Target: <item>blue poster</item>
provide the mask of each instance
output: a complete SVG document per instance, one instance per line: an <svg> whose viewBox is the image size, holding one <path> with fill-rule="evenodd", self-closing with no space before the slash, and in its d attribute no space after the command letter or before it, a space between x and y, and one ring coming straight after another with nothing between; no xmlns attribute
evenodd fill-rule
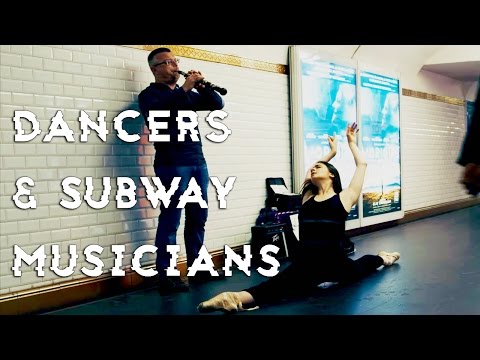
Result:
<svg viewBox="0 0 480 360"><path fill-rule="evenodd" d="M398 79L375 74L370 72L362 71L360 75L360 102L362 146L368 165L363 191L363 218L394 212L401 210L400 138L400 102L399 83Z"/></svg>
<svg viewBox="0 0 480 360"><path fill-rule="evenodd" d="M356 122L357 118L356 87L356 69L326 61L314 60L302 60L302 84L303 118L304 160L304 173L317 161L327 154L330 150L327 137L335 135L338 141L337 155L330 161L339 171L343 188L347 187L353 175L355 168L355 164L348 145L346 135L347 124ZM358 219L358 208L355 204L346 220Z"/></svg>
<svg viewBox="0 0 480 360"><path fill-rule="evenodd" d="M475 105L475 102L466 100L466 121L467 129L466 127L467 131L470 126L473 114Z"/></svg>

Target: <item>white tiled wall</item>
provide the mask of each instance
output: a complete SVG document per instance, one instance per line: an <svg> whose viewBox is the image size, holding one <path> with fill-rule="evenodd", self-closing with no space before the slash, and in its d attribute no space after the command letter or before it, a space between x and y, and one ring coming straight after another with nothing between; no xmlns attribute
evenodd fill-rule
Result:
<svg viewBox="0 0 480 360"><path fill-rule="evenodd" d="M107 275L113 264L113 257L109 248L111 244L125 244L128 249L123 264L129 265L132 252L141 244L153 244L158 213L145 198L142 184L138 185L138 203L134 208L126 210L116 209L114 181L109 205L100 211L83 204L78 210L67 210L59 205L60 198L70 199L62 191L60 183L67 175L83 179L79 192L84 193L84 177L94 177L95 199L100 198L103 176L115 177L126 176L136 179L140 176L154 176L152 165L155 148L149 143L143 121L132 121L125 126L131 132L144 132L141 141L131 144L120 141L113 130L112 119L124 109L137 109L137 94L154 79L145 61L149 52L120 46L89 45L85 46L2 45L0 49L1 86L0 131L0 223L0 296L14 292L62 282L85 276L78 270L85 265L82 249L91 244L99 244L105 249L101 256ZM225 97L227 117L223 122L234 132L223 144L212 143L203 137L212 130L203 119L207 113L200 113L200 129L210 174L224 182L228 176L236 176L236 182L227 199L227 209L219 209L213 185L209 190L210 211L206 229L206 245L209 250L221 249L226 244L230 246L249 243L250 229L265 201L265 178L271 176L284 177L290 188L291 182L288 77L283 75L184 58L181 64L183 70L198 69L212 82L227 88L229 92ZM14 243L30 254L40 245L46 245L49 254L51 244L61 244L63 266L67 264L67 245L76 244L79 256L76 274L69 278L60 278L47 268L52 264L48 255L45 270L45 277L39 278L29 265L23 264L21 277L12 277ZM14 143L13 110L29 110L37 116L43 133L28 143ZM105 143L92 133L87 143L79 142L79 110L84 110L95 120L99 110L106 110L109 134ZM16 192L15 180L23 176L29 176L36 181L32 191L37 201L37 209L22 210L13 205L12 196ZM61 110L68 125L75 133L74 144L58 138L49 143L41 142L57 110ZM183 249L183 219L177 237ZM153 262L154 256L147 257L145 264Z"/></svg>
<svg viewBox="0 0 480 360"><path fill-rule="evenodd" d="M456 164L465 134L465 107L442 102L402 96L402 122L401 126L403 183L402 187L403 205L405 211L423 208L468 198L463 187L459 182L463 168Z"/></svg>

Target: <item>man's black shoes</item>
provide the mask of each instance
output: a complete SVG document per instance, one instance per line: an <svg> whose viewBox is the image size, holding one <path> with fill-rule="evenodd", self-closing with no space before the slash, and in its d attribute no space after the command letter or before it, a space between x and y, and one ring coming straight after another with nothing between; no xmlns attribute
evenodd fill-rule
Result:
<svg viewBox="0 0 480 360"><path fill-rule="evenodd" d="M184 282L178 277L164 277L159 280L158 284L157 289L161 295L167 295L175 293L184 292L188 292L189 290L188 284Z"/></svg>
<svg viewBox="0 0 480 360"><path fill-rule="evenodd" d="M225 279L225 273L221 270L217 269L215 270L219 275L220 276L215 276L211 275L209 271L197 271L195 275L195 276L187 278L189 279L189 284L202 284L211 281L216 281Z"/></svg>
<svg viewBox="0 0 480 360"><path fill-rule="evenodd" d="M225 273L221 270L215 270L220 276L212 276L209 271L199 271L192 277L188 277L188 284L179 277L164 277L159 280L157 287L158 292L162 295L166 295L183 292L189 292L189 284L203 284L210 281L216 281L225 279Z"/></svg>

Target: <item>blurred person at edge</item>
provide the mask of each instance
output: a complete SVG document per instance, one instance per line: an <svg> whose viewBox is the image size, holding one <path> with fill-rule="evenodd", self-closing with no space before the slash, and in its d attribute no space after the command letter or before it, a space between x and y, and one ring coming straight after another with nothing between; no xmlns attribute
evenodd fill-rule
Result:
<svg viewBox="0 0 480 360"><path fill-rule="evenodd" d="M461 181L470 194L476 196L480 191L480 77L477 86L477 93L473 113L470 124L467 130L460 155L457 161L458 164L464 166L464 169Z"/></svg>

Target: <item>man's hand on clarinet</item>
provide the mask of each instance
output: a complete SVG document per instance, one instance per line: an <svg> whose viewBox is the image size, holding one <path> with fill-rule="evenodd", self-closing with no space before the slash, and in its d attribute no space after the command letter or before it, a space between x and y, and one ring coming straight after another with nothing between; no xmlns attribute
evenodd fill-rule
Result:
<svg viewBox="0 0 480 360"><path fill-rule="evenodd" d="M189 91L194 88L199 89L203 89L204 85L200 84L204 78L201 73L201 72L195 70L191 70L187 72L187 78L186 76L185 83L181 86L183 87L185 91Z"/></svg>
<svg viewBox="0 0 480 360"><path fill-rule="evenodd" d="M205 89L205 85L203 83L204 77L200 71L192 70L191 70L187 72L189 78L194 76L195 82L194 88L198 90L200 89L201 90Z"/></svg>

